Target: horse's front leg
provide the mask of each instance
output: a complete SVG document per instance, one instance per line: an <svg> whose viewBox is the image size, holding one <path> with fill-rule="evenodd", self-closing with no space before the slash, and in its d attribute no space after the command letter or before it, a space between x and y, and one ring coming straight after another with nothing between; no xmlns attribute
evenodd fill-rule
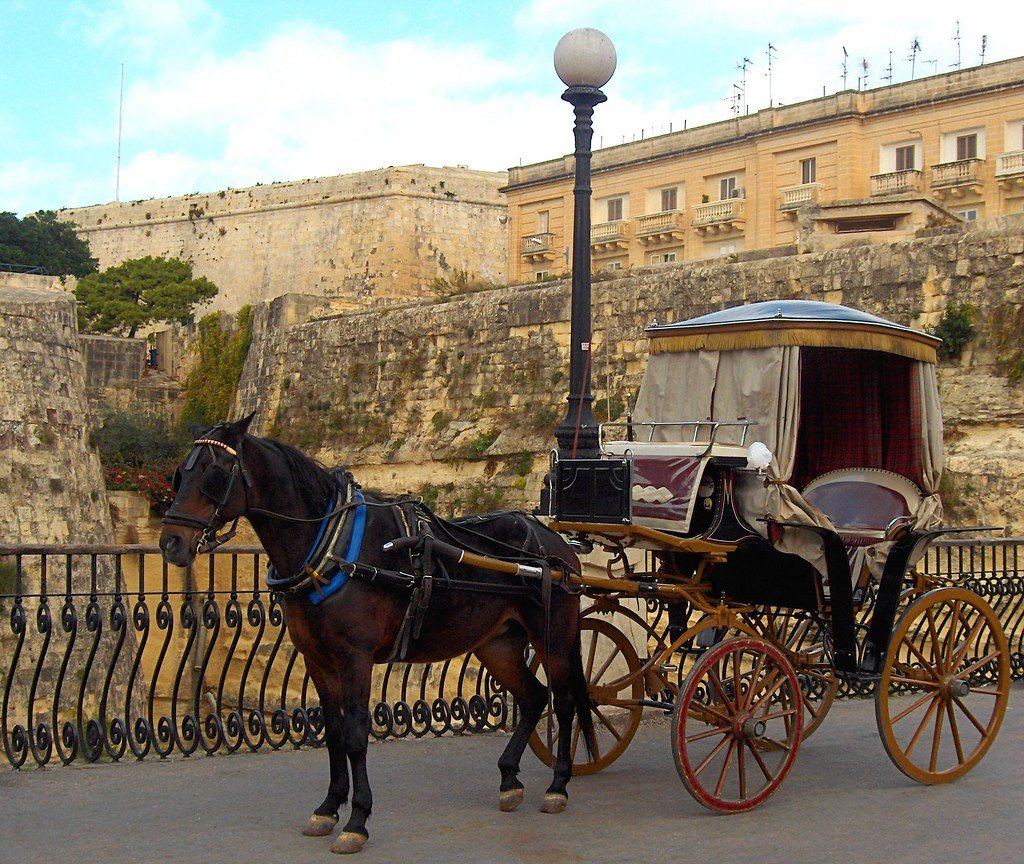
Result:
<svg viewBox="0 0 1024 864"><path fill-rule="evenodd" d="M360 852L369 837L366 822L372 812L372 796L366 766L366 762L371 722L369 703L372 663L369 658L352 657L344 668L342 687L344 692L342 707L342 734L343 750L348 759L352 783L351 812L342 832L332 847L332 852L343 854Z"/></svg>
<svg viewBox="0 0 1024 864"><path fill-rule="evenodd" d="M349 789L349 776L344 747L341 708L342 702L340 685L336 673L311 668L311 677L320 699L325 722L325 741L328 753L330 770L330 783L324 800L314 811L302 833L307 836L325 836L332 833L340 819L339 808L348 801Z"/></svg>

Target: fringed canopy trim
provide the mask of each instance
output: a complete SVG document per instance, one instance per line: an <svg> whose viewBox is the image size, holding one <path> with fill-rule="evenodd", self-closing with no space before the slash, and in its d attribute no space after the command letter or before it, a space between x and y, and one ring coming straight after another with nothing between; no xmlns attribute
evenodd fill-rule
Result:
<svg viewBox="0 0 1024 864"><path fill-rule="evenodd" d="M939 339L913 330L889 331L870 325L860 325L843 322L816 321L800 326L791 321L761 321L744 326L736 324L690 330L665 328L655 332L649 330L651 354L708 350L722 351L783 346L833 347L876 351L899 355L927 363L936 364Z"/></svg>

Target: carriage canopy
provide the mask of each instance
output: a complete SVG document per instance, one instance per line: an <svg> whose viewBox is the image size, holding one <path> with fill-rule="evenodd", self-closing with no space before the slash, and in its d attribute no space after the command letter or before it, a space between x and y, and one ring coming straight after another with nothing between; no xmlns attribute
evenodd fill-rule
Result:
<svg viewBox="0 0 1024 864"><path fill-rule="evenodd" d="M736 498L751 526L766 533L765 517L831 527L828 517L804 499L802 492L819 477L830 472L861 469L889 472L911 481L922 493L915 517L919 527L937 525L941 512L938 490L943 464L942 426L935 372L937 338L857 310L818 301L783 300L757 303L712 313L681 323L649 326L650 356L636 405L635 420L647 425L651 442L690 441L691 430L671 424L684 420L753 423L745 441L763 441L773 456L764 478L746 471L737 476ZM813 560L819 557L806 547L819 543L809 531L786 531L780 547ZM740 426L716 429L716 444L739 444Z"/></svg>

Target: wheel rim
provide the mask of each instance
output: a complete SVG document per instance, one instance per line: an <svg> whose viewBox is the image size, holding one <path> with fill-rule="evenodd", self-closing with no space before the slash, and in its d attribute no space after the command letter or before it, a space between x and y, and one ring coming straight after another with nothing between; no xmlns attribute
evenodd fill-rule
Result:
<svg viewBox="0 0 1024 864"><path fill-rule="evenodd" d="M597 749L595 753L588 755L577 722L574 718L572 733L573 776L596 773L614 762L625 750L639 727L643 709L639 702L644 696L643 676L639 674L641 662L629 638L609 621L586 615L581 622L582 661L591 699ZM553 758L547 742L548 712L546 708L530 738L530 748L546 765L553 766ZM531 660L530 667L543 681L543 671L536 656ZM558 721L552 717L552 742L557 741Z"/></svg>
<svg viewBox="0 0 1024 864"><path fill-rule="evenodd" d="M894 631L876 693L876 721L885 749L896 766L907 776L924 783L945 783L964 775L978 763L993 743L1004 715L1009 691L1010 667L1007 641L1000 623L991 607L974 593L962 588L942 588L921 596L906 610Z"/></svg>
<svg viewBox="0 0 1024 864"><path fill-rule="evenodd" d="M756 808L778 789L792 766L802 736L803 712L800 685L795 671L781 650L760 639L742 636L722 643L705 652L688 674L673 713L672 743L676 766L684 785L697 801L711 809L727 812L740 812Z"/></svg>

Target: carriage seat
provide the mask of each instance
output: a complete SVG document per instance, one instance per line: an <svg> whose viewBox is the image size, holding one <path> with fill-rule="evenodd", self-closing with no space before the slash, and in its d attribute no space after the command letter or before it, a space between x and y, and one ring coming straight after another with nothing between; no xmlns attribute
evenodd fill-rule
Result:
<svg viewBox="0 0 1024 864"><path fill-rule="evenodd" d="M922 499L922 492L913 482L902 476L882 469L866 468L854 468L832 471L820 476L807 485L802 492L803 498L828 516L847 547L869 546L886 539L886 530L895 518L914 516Z"/></svg>

